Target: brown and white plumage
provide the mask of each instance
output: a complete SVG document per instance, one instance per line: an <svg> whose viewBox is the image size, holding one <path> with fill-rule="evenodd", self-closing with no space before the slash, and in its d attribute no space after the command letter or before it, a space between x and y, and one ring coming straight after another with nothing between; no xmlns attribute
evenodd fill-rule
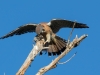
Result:
<svg viewBox="0 0 100 75"><path fill-rule="evenodd" d="M49 55L53 54L54 55L58 54L56 55L58 55L65 49L66 45L67 42L55 34L60 30L60 29L65 27L72 28L73 27L73 23L75 22L72 21L60 19L54 19L52 20L48 23L33 24L28 24L21 26L9 33L0 38L1 39L2 39L15 35L19 35L29 32L36 32L38 36L39 35L42 35L45 41L45 43L48 43L49 49L47 50ZM89 28L86 24L80 23L76 23L75 27L73 28ZM39 53L42 54L42 52Z"/></svg>

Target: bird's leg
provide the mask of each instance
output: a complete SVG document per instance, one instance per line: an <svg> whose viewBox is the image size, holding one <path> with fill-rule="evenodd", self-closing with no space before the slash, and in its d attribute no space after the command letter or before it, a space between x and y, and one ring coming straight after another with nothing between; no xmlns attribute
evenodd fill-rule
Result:
<svg viewBox="0 0 100 75"><path fill-rule="evenodd" d="M46 36L47 40L45 41L49 43L51 38L51 35L48 33Z"/></svg>
<svg viewBox="0 0 100 75"><path fill-rule="evenodd" d="M46 41L44 43L45 46L48 46L49 42L50 44L51 34L49 32L46 36Z"/></svg>

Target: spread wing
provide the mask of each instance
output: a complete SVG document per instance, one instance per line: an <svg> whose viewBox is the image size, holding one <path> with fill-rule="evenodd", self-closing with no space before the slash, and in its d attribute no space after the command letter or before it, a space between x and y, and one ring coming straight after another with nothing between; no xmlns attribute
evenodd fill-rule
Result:
<svg viewBox="0 0 100 75"><path fill-rule="evenodd" d="M2 39L15 35L19 35L29 32L35 32L35 29L37 24L28 24L21 26L7 34L1 37L0 39Z"/></svg>
<svg viewBox="0 0 100 75"><path fill-rule="evenodd" d="M52 21L47 24L50 26L54 33L57 33L60 29L61 28L68 27L69 28L73 28L74 22L74 21L65 20L61 19L52 19L54 20L50 20ZM77 23L77 21L74 28L90 28L85 24L81 23Z"/></svg>

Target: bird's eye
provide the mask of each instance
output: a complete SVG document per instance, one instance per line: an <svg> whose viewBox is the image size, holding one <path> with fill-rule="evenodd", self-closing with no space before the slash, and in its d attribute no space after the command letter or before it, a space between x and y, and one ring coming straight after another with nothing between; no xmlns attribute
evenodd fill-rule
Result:
<svg viewBox="0 0 100 75"><path fill-rule="evenodd" d="M45 29L42 29L42 33L46 32L45 31Z"/></svg>

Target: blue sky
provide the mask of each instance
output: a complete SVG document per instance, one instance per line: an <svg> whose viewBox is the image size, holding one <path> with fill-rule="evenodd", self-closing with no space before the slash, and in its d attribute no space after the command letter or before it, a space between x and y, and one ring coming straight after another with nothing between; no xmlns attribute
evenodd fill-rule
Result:
<svg viewBox="0 0 100 75"><path fill-rule="evenodd" d="M79 37L80 36L84 34L88 34L89 36L84 40L83 40L79 46L75 48L62 59L61 58L60 62L63 62L70 58L75 52L77 52L76 56L71 60L67 63L63 65L58 65L57 68L51 70L46 73L45 75L90 75L100 75L100 47L99 49L100 41L100 29L99 31L100 25L100 0L0 0L0 36L2 36L13 30L22 25L29 23L33 23L48 22L52 19L57 18L65 19L79 22L87 24L90 28L88 29L75 29L72 36L71 40L75 37L76 33ZM0 75L3 75L5 71L6 75L15 75L16 73L19 69L28 55L32 48L32 44L34 44L34 43L33 39L36 34L37 33L28 33L20 36L16 36L10 37L6 39L0 40ZM45 55L39 56L39 55L36 57L34 62L32 62L31 67L29 67L25 74L26 75L35 75L38 71L41 68L49 64L55 57L48 57L47 54L43 54ZM56 34L67 40L71 29L65 28L63 29L62 29Z"/></svg>

